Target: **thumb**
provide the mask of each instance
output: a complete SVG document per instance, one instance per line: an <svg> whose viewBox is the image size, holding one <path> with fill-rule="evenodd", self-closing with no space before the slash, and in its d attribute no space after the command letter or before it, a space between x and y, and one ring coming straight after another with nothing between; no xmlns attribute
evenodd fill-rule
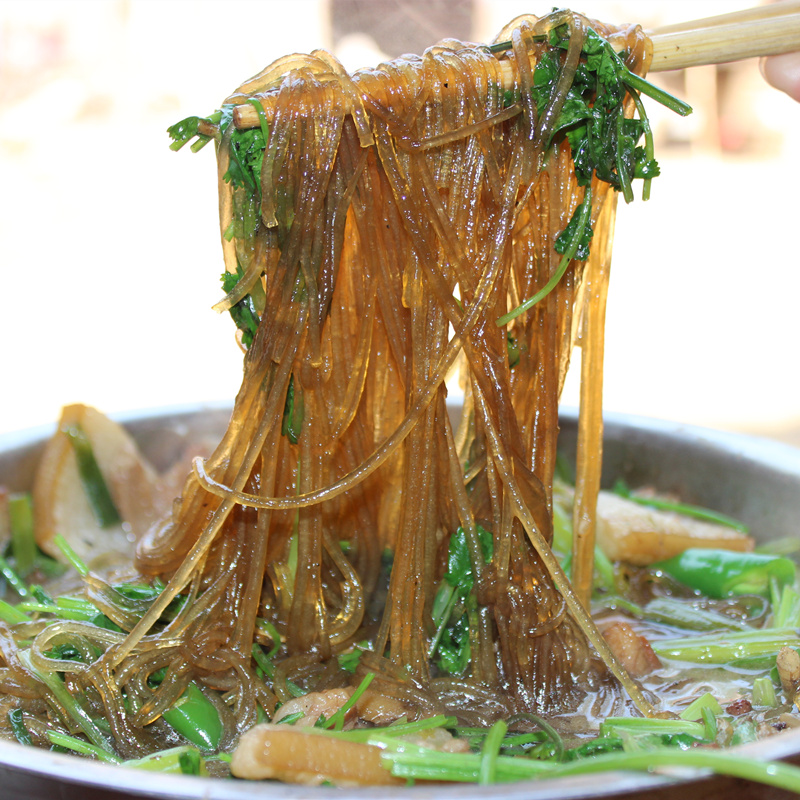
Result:
<svg viewBox="0 0 800 800"><path fill-rule="evenodd" d="M769 84L787 94L800 103L800 52L792 52L761 59L760 66L762 74Z"/></svg>

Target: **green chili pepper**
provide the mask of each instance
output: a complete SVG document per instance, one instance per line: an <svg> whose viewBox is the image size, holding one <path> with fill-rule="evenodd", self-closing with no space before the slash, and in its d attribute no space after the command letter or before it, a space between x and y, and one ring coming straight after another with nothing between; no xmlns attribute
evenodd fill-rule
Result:
<svg viewBox="0 0 800 800"><path fill-rule="evenodd" d="M164 712L163 717L174 729L194 744L205 750L217 750L222 734L222 725L217 710L196 684L191 683L170 709Z"/></svg>
<svg viewBox="0 0 800 800"><path fill-rule="evenodd" d="M691 548L668 560L652 564L653 568L667 573L688 587L698 590L709 597L719 599L739 594L754 594L767 595L772 581L785 585L794 582L796 570L794 563L787 558L756 553L742 553L716 549Z"/></svg>

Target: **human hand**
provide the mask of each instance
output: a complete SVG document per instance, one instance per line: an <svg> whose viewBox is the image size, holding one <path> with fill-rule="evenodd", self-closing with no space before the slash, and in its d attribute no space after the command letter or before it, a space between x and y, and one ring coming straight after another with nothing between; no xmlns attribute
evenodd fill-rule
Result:
<svg viewBox="0 0 800 800"><path fill-rule="evenodd" d="M769 57L761 60L760 65L763 76L770 85L786 93L796 101L800 102L800 52L793 52Z"/></svg>

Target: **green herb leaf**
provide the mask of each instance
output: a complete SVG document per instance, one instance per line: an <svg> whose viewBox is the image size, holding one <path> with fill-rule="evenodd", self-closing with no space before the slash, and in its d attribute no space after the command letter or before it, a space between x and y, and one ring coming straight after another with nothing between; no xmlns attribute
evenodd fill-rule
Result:
<svg viewBox="0 0 800 800"><path fill-rule="evenodd" d="M429 657L435 657L439 669L450 674L463 674L467 667L471 656L470 633L477 625L476 601L472 592L475 575L466 529L459 527L450 537L448 556L448 567L435 597L432 609L432 616L436 631L429 649ZM493 540L491 532L476 524L478 542L484 563L490 562L493 554Z"/></svg>
<svg viewBox="0 0 800 800"><path fill-rule="evenodd" d="M569 222L563 231L556 238L554 249L560 254L566 253L575 239L576 241L573 258L582 261L588 260L591 241L593 237L593 230L590 217L584 215L584 205L580 204L575 210Z"/></svg>
<svg viewBox="0 0 800 800"><path fill-rule="evenodd" d="M244 347L249 350L260 323L260 317L256 309L252 295L248 294L230 308L229 313L235 324L242 334L241 340ZM226 295L232 292L243 275L243 271L240 266L238 274L234 274L226 271L221 276L222 288Z"/></svg>
<svg viewBox="0 0 800 800"><path fill-rule="evenodd" d="M302 391L299 388L295 388L294 376L292 375L289 382L285 404L282 424L281 433L287 437L292 444L297 444L301 433L304 416L304 408Z"/></svg>
<svg viewBox="0 0 800 800"><path fill-rule="evenodd" d="M252 193L260 195L261 170L267 139L264 134L265 126L263 112L259 115L262 120L262 127L242 130L234 129L231 134L230 145L230 160L228 169L222 179L231 184L235 187L244 188Z"/></svg>
<svg viewBox="0 0 800 800"><path fill-rule="evenodd" d="M208 143L212 137L200 132L200 128L204 122L210 123L211 119L194 116L190 116L174 124L167 129L167 133L173 141L170 145L170 150L177 151L194 138L198 139L192 146L192 150L196 152Z"/></svg>

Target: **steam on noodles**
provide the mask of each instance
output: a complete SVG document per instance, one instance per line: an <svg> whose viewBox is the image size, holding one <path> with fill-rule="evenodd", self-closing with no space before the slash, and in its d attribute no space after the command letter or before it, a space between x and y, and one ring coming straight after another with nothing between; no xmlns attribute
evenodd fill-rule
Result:
<svg viewBox="0 0 800 800"><path fill-rule="evenodd" d="M591 590L595 518L600 475L603 324L617 193L631 199L630 179L658 174L650 147L636 148L647 122L632 120L647 64L650 44L638 27L617 30L564 11L546 18L518 18L500 33L494 48L444 41L419 57L407 57L349 76L327 52L281 59L241 86L211 118L183 122L171 131L179 143L216 139L226 296L218 305L238 322L245 372L227 432L208 460L197 459L170 514L139 540L135 566L147 582L118 584L82 568L85 597L110 625L74 613L71 619L25 618L0 626L1 687L24 714L31 739L43 745L77 735L88 753L108 760L139 759L189 739L209 751L228 752L256 723L301 714L327 714L340 728L348 712L379 722L451 716L462 725L480 726L535 719L573 709L592 691L608 712L624 710L628 696L646 717L655 713L647 696L619 662L584 608ZM552 549L559 397L575 344L583 356L572 588ZM198 744L181 725L179 705L209 703L219 724ZM445 378L457 367L466 402L457 426L449 417ZM297 779L326 772L305 762L258 775ZM272 735L297 760L295 733ZM328 749L322 757L334 771L341 758ZM338 775L341 783L377 779L369 776ZM319 743L298 745L305 758Z"/></svg>

